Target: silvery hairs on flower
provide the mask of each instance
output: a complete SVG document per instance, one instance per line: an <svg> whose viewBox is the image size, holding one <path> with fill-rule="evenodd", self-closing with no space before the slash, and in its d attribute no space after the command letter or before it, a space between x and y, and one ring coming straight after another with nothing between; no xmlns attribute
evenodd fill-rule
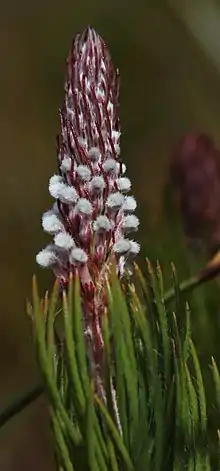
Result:
<svg viewBox="0 0 220 471"><path fill-rule="evenodd" d="M139 220L133 213L136 208L135 197L127 195L131 188L131 182L125 175L126 168L119 159L120 149L120 130L118 114L118 101L119 85L118 74L115 70L107 48L101 37L89 26L82 35L77 35L72 45L67 62L67 75L65 85L65 98L63 107L60 111L61 134L58 140L58 158L59 174L51 177L49 183L49 192L56 201L52 208L43 214L42 221L43 229L54 237L53 243L49 245L37 255L37 262L43 267L51 267L63 288L67 285L70 273L79 273L85 314L89 311L99 318L104 305L104 295L102 291L105 281L105 276L114 254L119 277L123 276L127 261L138 253L140 248L139 244L127 237L129 233L138 229Z"/></svg>

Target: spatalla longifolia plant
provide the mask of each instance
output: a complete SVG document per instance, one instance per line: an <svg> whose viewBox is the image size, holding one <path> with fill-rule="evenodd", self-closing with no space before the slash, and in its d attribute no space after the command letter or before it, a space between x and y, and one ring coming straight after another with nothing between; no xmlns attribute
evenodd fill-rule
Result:
<svg viewBox="0 0 220 471"><path fill-rule="evenodd" d="M57 468L60 471L199 471L215 471L211 463L208 442L209 427L204 383L197 353L191 337L190 309L180 299L181 292L191 289L212 276L219 262L219 256L198 276L179 285L174 267L172 265L172 289L164 293L163 278L159 262L155 268L147 261L145 278L133 259L140 250L139 243L129 238L129 234L138 229L139 221L135 215L136 201L130 193L131 183L126 174L126 169L120 158L120 132L118 110L119 78L104 42L91 27L74 39L68 58L64 104L60 112L61 131L57 151L58 173L49 179L49 192L55 200L53 207L44 214L42 220L43 229L53 237L53 241L37 255L37 262L43 267L52 268L56 281L51 294L40 299L35 277L33 283L33 305L28 304L28 312L31 316L37 357L42 375L42 385L30 392L0 416L0 426L44 391L48 397ZM173 164L172 173L175 182L178 178L183 197L193 186L188 174L183 147ZM212 367L218 402L217 415L220 411L220 376L216 363L212 358ZM184 213L190 227L194 214L189 204ZM196 153L194 152L195 172L199 171ZM219 457L218 432L215 445ZM216 162L214 157L211 163L212 171ZM197 213L198 219L202 218L202 210ZM181 330L177 325L181 318ZM169 309L171 300L174 305Z"/></svg>

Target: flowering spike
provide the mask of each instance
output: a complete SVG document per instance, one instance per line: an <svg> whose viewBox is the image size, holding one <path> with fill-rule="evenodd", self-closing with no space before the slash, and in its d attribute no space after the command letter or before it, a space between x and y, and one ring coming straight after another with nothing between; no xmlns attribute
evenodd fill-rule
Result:
<svg viewBox="0 0 220 471"><path fill-rule="evenodd" d="M128 258L139 253L139 244L126 238L128 232L138 230L139 220L132 214L136 208L135 198L127 195L131 187L131 181L125 176L126 166L118 159L120 152L120 130L118 114L118 101L119 85L118 74L115 70L108 50L103 41L93 28L88 27L82 35L78 35L73 42L68 56L64 103L60 113L61 135L57 140L58 146L57 158L60 173L51 177L49 183L49 192L56 202L52 209L44 214L42 222L44 230L54 236L54 243L37 255L37 262L44 267L51 267L63 288L68 282L70 274L79 274L82 291L83 309L85 316L85 327L94 333L94 326L89 326L89 319L95 319L97 336L101 335L97 323L105 308L106 298L104 291L106 275L114 254L119 276L123 275ZM98 339L96 345L102 345L101 338Z"/></svg>

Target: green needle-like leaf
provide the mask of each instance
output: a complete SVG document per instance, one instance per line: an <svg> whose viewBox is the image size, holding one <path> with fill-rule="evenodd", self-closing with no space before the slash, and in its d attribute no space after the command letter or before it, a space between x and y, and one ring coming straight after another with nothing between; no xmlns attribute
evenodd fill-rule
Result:
<svg viewBox="0 0 220 471"><path fill-rule="evenodd" d="M108 429L115 443L115 445L119 452L123 460L127 467L127 471L134 471L134 466L128 453L125 446L124 445L121 437L117 429L108 412L106 408L102 402L96 394L95 397L95 401L105 422Z"/></svg>
<svg viewBox="0 0 220 471"><path fill-rule="evenodd" d="M74 393L74 398L76 402L77 406L77 411L78 409L80 415L83 415L85 411L85 397L83 391L81 380L79 375L79 371L77 362L76 357L76 349L73 332L73 317L76 313L71 310L68 304L66 293L64 291L63 296L63 307L65 335L66 354L68 365L70 369L70 376L73 389Z"/></svg>
<svg viewBox="0 0 220 471"><path fill-rule="evenodd" d="M34 277L33 282L33 298L34 310L35 318L34 316L36 335L35 334L36 341L36 345L39 362L43 376L45 381L45 385L48 391L51 402L51 404L57 411L63 423L63 425L66 430L75 444L79 444L82 438L78 427L73 424L69 418L67 413L61 401L61 398L57 389L50 363L48 361L46 345L45 340L45 324L41 310L40 302L38 294L36 279Z"/></svg>

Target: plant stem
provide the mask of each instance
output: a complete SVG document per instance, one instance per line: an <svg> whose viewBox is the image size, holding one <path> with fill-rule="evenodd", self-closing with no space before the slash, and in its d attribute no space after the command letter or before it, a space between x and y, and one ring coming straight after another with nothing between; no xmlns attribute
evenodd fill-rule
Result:
<svg viewBox="0 0 220 471"><path fill-rule="evenodd" d="M26 393L15 402L14 402L10 405L1 413L0 414L0 428L4 425L12 418L19 413L26 407L30 404L35 400L38 399L43 392L44 391L42 385L37 385L39 386L35 386L31 391L29 391Z"/></svg>
<svg viewBox="0 0 220 471"><path fill-rule="evenodd" d="M204 269L197 274L197 275L190 278L180 283L179 288L181 294L184 293L188 292L198 287L202 284L209 281L213 280L220 272L220 252L219 250L207 264ZM165 293L164 300L165 304L170 302L174 299L175 295L174 289L172 289Z"/></svg>
<svg viewBox="0 0 220 471"><path fill-rule="evenodd" d="M188 279L180 283L179 288L181 294L184 293L185 293L199 286L204 281L200 279L199 280L198 276L194 276L194 277ZM164 302L167 304L173 300L175 296L175 293L174 289L170 289L170 290L166 292L164 298Z"/></svg>

